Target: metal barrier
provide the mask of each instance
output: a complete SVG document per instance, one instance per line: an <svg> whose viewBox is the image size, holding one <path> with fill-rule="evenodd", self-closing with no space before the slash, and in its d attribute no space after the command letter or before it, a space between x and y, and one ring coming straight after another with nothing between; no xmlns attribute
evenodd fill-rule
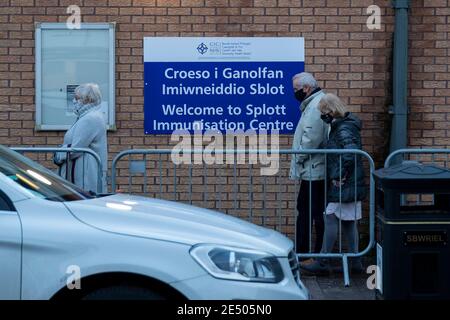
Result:
<svg viewBox="0 0 450 320"><path fill-rule="evenodd" d="M103 173L103 169L100 158L97 153L96 153L90 149L84 148L58 148L36 147L12 147L11 149L17 152L22 153L48 153L63 152L67 153L67 160L68 158L70 163L70 153L80 153L87 154L93 157L96 162L98 167L97 186L97 192L101 193L103 186L103 181L102 183ZM83 161L83 167L85 166ZM83 168L83 172L84 172L84 168Z"/></svg>
<svg viewBox="0 0 450 320"><path fill-rule="evenodd" d="M416 161L419 162L429 162L433 164L442 163L446 168L450 164L449 157L450 153L450 149L399 149L389 155L385 162L385 168L390 167L396 158L400 156L404 156L409 155L409 156L413 155L417 155ZM436 159L436 154L444 154L446 155L445 159ZM430 158L421 157L420 154L430 154L431 156Z"/></svg>
<svg viewBox="0 0 450 320"><path fill-rule="evenodd" d="M245 206L244 210L248 210L247 220L254 223L254 218L260 218L259 224L265 226L268 219L267 209L276 210L276 223L267 223L282 233L282 218L288 226L289 217L283 214L283 209L289 210L289 205L296 202L281 198L289 194L289 190L297 196L298 192L298 181L289 182L295 186L289 189L289 183L281 184L281 178L287 178L288 174L282 174L284 168L280 164L280 169L276 177L264 176L259 181L263 187L256 191L263 194L258 199L263 201L259 209L255 205L255 182L257 178L253 173L254 165L250 163L244 165L248 167L248 183L245 189L242 177L243 170L238 168L237 155L249 156L253 154L273 154L273 151L263 150L216 150L214 154L233 154L232 175L224 176L225 168L216 169L217 164L207 166L203 160L201 166L202 174L193 175L194 165L189 163L187 172L180 169L173 163L173 179L170 184L169 174L163 175L163 167L168 173L171 165L163 165L163 154L170 161L169 157L173 151L168 149L134 149L121 152L113 160L111 173L112 183L112 192L117 191L118 186L126 185L126 181L118 182L118 170L123 171L121 176L128 180L128 193L141 193L145 195L152 194L162 199L169 191L166 185L173 185L173 193L169 200L181 201L185 200L193 204L193 179L202 180L197 183L201 189L202 198L197 200L202 202L203 207L209 207L208 194L215 193L212 209L223 210L222 205L226 200L231 200L232 206L228 205L225 209L233 209L236 215L241 218L245 217L238 212ZM339 218L339 253L311 253L312 241L312 224L309 225L309 253L300 253L297 257L306 258L321 258L342 259L345 286L350 285L348 262L348 258L357 258L366 255L373 247L375 242L374 237L375 209L374 201L375 197L374 181L372 174L375 169L374 161L368 153L360 150L341 150L305 150L301 151L285 150L276 151L280 157L301 154L311 156L317 154L323 154L327 165L326 159L328 154L339 154L339 162L342 167L342 154L354 154L356 173L357 157L360 156L368 161L370 174L369 179L369 242L364 250L359 252L342 252L341 222ZM267 197L269 192L267 185L268 180L275 181L278 190L272 190L277 206L269 206ZM186 192L185 185L181 184L182 177L178 177L178 172L185 173L187 179L188 197L183 199L180 195L182 191ZM297 237L297 213L296 206L294 206L295 225L294 223L295 240ZM231 193L231 199L223 196L231 182L232 185ZM128 166L119 166L119 161L128 156ZM190 150L191 155L202 154L204 150ZM136 184L142 184L144 188L137 190L132 190ZM142 180L132 182L136 175L141 175ZM219 183L212 184L210 179L215 177ZM150 191L147 184L150 179L153 183ZM247 202L242 200L245 193L248 197ZM327 183L325 183L325 196L327 193ZM310 205L309 216L311 223L311 207ZM311 204L311 191L308 197ZM241 201L241 205L238 209L238 201ZM211 190L211 186L219 187ZM288 205L282 206L283 201ZM121 193L126 191L120 188ZM257 216L257 211L261 212Z"/></svg>

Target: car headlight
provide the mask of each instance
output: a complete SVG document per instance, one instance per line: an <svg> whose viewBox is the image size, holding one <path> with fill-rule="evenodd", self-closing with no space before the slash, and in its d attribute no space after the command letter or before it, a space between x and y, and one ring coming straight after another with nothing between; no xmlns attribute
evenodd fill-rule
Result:
<svg viewBox="0 0 450 320"><path fill-rule="evenodd" d="M192 248L190 252L192 256L208 273L217 278L231 280L256 282L277 283L281 281L284 277L281 265L276 257L270 254L263 252L246 249L237 248L214 245L197 245Z"/></svg>

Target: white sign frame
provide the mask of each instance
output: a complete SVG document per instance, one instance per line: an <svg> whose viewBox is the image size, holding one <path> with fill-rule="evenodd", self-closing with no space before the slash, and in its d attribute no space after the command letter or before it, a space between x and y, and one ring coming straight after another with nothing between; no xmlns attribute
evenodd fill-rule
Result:
<svg viewBox="0 0 450 320"><path fill-rule="evenodd" d="M36 23L35 28L35 68L36 72L35 85L35 89L36 115L35 120L36 124L35 129L38 131L61 131L70 129L70 125L59 124L57 125L43 123L42 115L45 111L42 105L42 78L43 74L42 65L42 33L48 30L67 30L67 23ZM115 115L115 34L116 22L110 23L83 23L80 25L80 29L85 30L108 30L109 38L109 93L107 130L116 130ZM62 101L62 103L66 103L66 101Z"/></svg>

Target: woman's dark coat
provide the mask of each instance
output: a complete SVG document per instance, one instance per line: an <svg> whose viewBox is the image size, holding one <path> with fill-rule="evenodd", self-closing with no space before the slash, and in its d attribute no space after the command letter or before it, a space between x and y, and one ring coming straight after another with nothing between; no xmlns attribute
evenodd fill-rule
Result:
<svg viewBox="0 0 450 320"><path fill-rule="evenodd" d="M327 169L327 182L328 186L327 197L328 202L351 202L363 200L366 195L366 189L364 179L364 170L361 156L350 153L345 154L328 154L326 159ZM351 113L346 113L345 117L336 119L332 122L330 134L326 145L326 149L361 149L362 147L360 132L361 130L361 121ZM344 184L341 187L333 185L332 180L340 181L345 178ZM355 179L356 181L356 189L355 186Z"/></svg>

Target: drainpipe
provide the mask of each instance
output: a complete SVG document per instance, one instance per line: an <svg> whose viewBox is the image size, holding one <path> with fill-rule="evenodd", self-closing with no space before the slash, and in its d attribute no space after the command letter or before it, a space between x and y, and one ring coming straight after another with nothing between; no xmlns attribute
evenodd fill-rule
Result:
<svg viewBox="0 0 450 320"><path fill-rule="evenodd" d="M394 49L393 66L393 106L391 106L389 112L392 116L392 121L390 141L390 153L396 150L406 148L408 143L407 124L408 107L407 103L408 59L408 20L409 0L393 0L393 4L395 11ZM394 164L401 162L399 157L393 161Z"/></svg>

